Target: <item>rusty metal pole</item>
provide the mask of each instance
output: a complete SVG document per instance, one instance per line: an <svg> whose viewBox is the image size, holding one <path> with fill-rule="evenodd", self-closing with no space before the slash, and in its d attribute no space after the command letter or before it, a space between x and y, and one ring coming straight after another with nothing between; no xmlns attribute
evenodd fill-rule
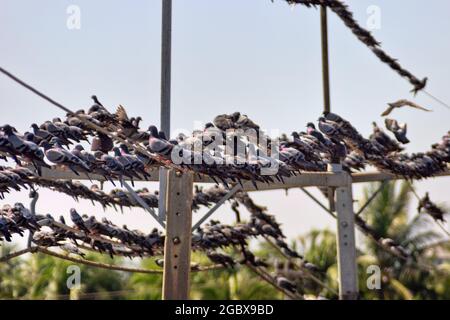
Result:
<svg viewBox="0 0 450 320"><path fill-rule="evenodd" d="M171 109L171 52L172 30L172 0L162 0L162 20L161 43L161 86L160 125L161 129L165 134L169 139L171 127L170 125ZM159 201L159 218L164 222L166 210L165 206L166 190L166 184L167 170L161 167L159 171L159 179L160 183L159 188L160 192L159 197L161 201Z"/></svg>
<svg viewBox="0 0 450 320"><path fill-rule="evenodd" d="M322 60L323 82L324 109L324 111L329 112L331 111L330 96L330 89L329 70L329 66L328 43L328 28L327 13L327 9L325 6L321 6L320 12L321 16L321 33L322 55Z"/></svg>

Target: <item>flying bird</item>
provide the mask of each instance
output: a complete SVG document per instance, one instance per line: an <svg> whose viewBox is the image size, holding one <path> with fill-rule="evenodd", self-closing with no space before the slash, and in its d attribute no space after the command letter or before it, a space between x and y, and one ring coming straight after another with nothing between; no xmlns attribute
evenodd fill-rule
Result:
<svg viewBox="0 0 450 320"><path fill-rule="evenodd" d="M405 123L399 124L397 120L386 118L385 121L386 128L394 134L397 140L403 144L407 144L411 141L406 137L407 129L407 124Z"/></svg>
<svg viewBox="0 0 450 320"><path fill-rule="evenodd" d="M389 107L380 115L383 116L388 116L394 109L399 108L406 106L417 109L422 110L427 112L431 112L432 110L425 108L415 103L405 99L402 99L392 103L388 103Z"/></svg>

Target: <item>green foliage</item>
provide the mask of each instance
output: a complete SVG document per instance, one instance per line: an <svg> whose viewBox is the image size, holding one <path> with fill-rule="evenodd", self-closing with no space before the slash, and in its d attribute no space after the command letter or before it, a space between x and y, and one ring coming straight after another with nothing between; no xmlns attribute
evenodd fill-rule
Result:
<svg viewBox="0 0 450 320"><path fill-rule="evenodd" d="M364 297L371 299L436 299L440 298L449 299L448 291L442 287L449 287L450 277L446 274L424 271L418 267L416 263L431 265L434 261L428 254L430 246L439 241L441 237L430 222L429 218L423 215L415 215L412 219L407 215L412 193L409 181L399 183L392 182L385 185L369 206L365 210L363 214L364 218L375 231L379 235L385 238L390 238L410 251L415 258L414 261L408 260L400 260L382 249L373 242L368 240L364 243L368 249L367 255L371 255L371 261L368 265L367 260L359 258L360 263L360 289ZM381 266L383 277L381 290L368 290L366 284L367 274L363 275L369 264ZM364 203L381 184L375 183L364 190ZM444 286L438 284L443 282Z"/></svg>

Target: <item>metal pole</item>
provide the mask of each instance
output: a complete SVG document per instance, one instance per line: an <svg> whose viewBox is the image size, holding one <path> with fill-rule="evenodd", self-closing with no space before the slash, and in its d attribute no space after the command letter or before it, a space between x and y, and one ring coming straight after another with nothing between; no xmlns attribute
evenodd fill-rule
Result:
<svg viewBox="0 0 450 320"><path fill-rule="evenodd" d="M161 56L161 109L160 122L161 130L165 133L166 137L170 137L170 124L171 90L171 44L172 22L172 0L162 0L162 33Z"/></svg>
<svg viewBox="0 0 450 320"><path fill-rule="evenodd" d="M167 177L167 188L166 215L167 219L166 228L166 234L164 250L163 299L170 300L185 300L189 298L190 257L191 253L191 237L192 215L193 181L193 173L183 173L173 170L169 170Z"/></svg>
<svg viewBox="0 0 450 320"><path fill-rule="evenodd" d="M171 92L171 44L172 22L172 0L162 0L162 20L161 53L161 89L160 124L161 129L165 134L168 139L170 136ZM165 196L167 170L161 167L159 174L159 188L160 192L159 197L159 217L161 221L165 221L165 204L166 194Z"/></svg>
<svg viewBox="0 0 450 320"><path fill-rule="evenodd" d="M322 58L323 80L323 84L324 106L324 111L329 112L331 111L330 98L330 92L329 69L328 45L328 32L327 13L327 9L325 6L321 6L320 12L321 16L321 32L322 54Z"/></svg>
<svg viewBox="0 0 450 320"><path fill-rule="evenodd" d="M338 266L339 282L339 297L343 300L354 300L358 298L358 283L356 257L355 230L355 217L353 208L352 185L351 177L347 173L348 177L348 182L347 186L336 188L336 195L337 229ZM333 165L333 172L342 172L342 165Z"/></svg>

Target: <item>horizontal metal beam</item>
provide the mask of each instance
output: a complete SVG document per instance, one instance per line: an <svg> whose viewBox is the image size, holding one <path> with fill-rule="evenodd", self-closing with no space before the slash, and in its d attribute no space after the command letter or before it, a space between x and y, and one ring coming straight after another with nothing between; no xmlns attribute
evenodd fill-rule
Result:
<svg viewBox="0 0 450 320"><path fill-rule="evenodd" d="M376 182L377 181L396 180L400 180L405 179L405 177L383 172L364 172L360 173L356 173L352 174L352 182L355 183ZM447 171L435 174L433 177L439 177L450 176L450 170L447 170Z"/></svg>
<svg viewBox="0 0 450 320"><path fill-rule="evenodd" d="M60 179L67 180L86 180L105 181L109 181L105 177L95 174L91 174L87 175L87 174L80 172L78 176L73 172L60 167L54 167L51 169L42 167L42 178L54 180ZM158 170L156 169L149 172L150 178L147 180L141 180L144 181L158 181L159 179L158 174ZM124 180L129 181L131 180L127 177L123 177ZM120 179L114 179L112 180L120 182ZM132 179L135 181L139 181L139 179ZM31 166L29 169L34 170Z"/></svg>

